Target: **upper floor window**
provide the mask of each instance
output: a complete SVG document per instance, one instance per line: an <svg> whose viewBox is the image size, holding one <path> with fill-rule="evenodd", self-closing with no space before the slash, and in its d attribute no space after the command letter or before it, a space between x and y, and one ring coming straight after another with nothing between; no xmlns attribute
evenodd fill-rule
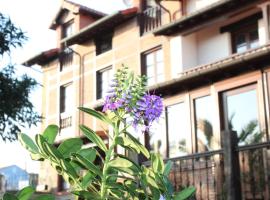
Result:
<svg viewBox="0 0 270 200"><path fill-rule="evenodd" d="M148 85L152 85L156 83L164 81L164 69L163 52L161 48L156 48L147 52L142 55L142 73L146 75L148 79Z"/></svg>
<svg viewBox="0 0 270 200"><path fill-rule="evenodd" d="M112 49L112 33L109 33L105 34L101 35L103 36L98 37L95 39L96 51L96 55L99 55Z"/></svg>
<svg viewBox="0 0 270 200"><path fill-rule="evenodd" d="M72 35L74 31L74 21L72 20L68 22L64 24L63 23L62 30L62 38L64 38L68 37Z"/></svg>
<svg viewBox="0 0 270 200"><path fill-rule="evenodd" d="M59 58L60 62L60 71L61 71L68 67L72 65L73 61L73 51L70 49L68 48L64 50L61 54Z"/></svg>
<svg viewBox="0 0 270 200"><path fill-rule="evenodd" d="M64 85L60 87L60 127L61 129L69 127L72 125L71 109L73 106L73 97L74 95L72 91L72 84L70 83L65 85Z"/></svg>
<svg viewBox="0 0 270 200"><path fill-rule="evenodd" d="M107 68L103 69L97 72L97 91L96 89L97 93L96 92L97 99L101 99L101 98L105 97L106 94L109 88L110 81L112 80L113 76L112 66Z"/></svg>
<svg viewBox="0 0 270 200"><path fill-rule="evenodd" d="M249 49L255 48L259 46L259 42L258 27L257 23L253 23L255 24L251 24L248 26L243 27L236 31L232 32L232 36L233 50L234 53L241 53Z"/></svg>

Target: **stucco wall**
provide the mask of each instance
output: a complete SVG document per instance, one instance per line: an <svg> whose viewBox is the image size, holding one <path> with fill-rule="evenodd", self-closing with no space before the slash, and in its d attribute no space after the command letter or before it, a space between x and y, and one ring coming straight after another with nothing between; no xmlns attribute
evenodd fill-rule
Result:
<svg viewBox="0 0 270 200"><path fill-rule="evenodd" d="M219 1L222 1L220 0L188 0L187 3L187 14L189 14L193 12L198 11L198 10L208 6Z"/></svg>

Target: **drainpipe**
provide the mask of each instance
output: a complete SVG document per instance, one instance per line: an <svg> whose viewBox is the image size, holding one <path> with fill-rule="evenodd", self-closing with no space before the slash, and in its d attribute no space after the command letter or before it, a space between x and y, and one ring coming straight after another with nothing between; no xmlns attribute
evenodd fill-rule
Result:
<svg viewBox="0 0 270 200"><path fill-rule="evenodd" d="M158 5L164 10L168 13L169 17L169 20L171 23L172 19L171 14L169 10L165 7L162 5L161 4L161 0L155 0L155 3Z"/></svg>

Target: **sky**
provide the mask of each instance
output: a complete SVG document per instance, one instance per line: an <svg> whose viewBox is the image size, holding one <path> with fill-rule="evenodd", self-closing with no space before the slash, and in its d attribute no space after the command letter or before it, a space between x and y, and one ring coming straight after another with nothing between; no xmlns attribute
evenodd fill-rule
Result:
<svg viewBox="0 0 270 200"><path fill-rule="evenodd" d="M10 17L13 23L24 31L28 39L24 44L22 48L13 49L10 56L5 56L4 58L0 58L0 68L10 61L17 64L21 63L26 60L43 51L56 47L56 37L55 32L49 29L49 26L60 7L63 0L0 0L0 12ZM29 172L34 172L38 173L39 166L39 162L32 161L28 153L18 142L6 143L0 141L0 168L6 166L15 164ZM106 13L110 13L116 10L125 8L125 6L121 0L72 0L78 3L88 6ZM39 66L34 66L30 68L19 65L17 67L17 75L27 74L35 79L40 83L42 83L42 74ZM41 86L32 91L31 100L36 108L36 111L41 112L41 103L40 99L42 87ZM27 129L22 131L33 137L36 134L40 132L40 126L34 127L30 130Z"/></svg>

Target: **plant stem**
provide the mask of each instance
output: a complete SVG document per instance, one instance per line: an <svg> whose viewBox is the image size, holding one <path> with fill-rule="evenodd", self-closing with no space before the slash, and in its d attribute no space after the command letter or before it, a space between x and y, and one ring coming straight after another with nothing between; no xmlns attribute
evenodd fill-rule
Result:
<svg viewBox="0 0 270 200"><path fill-rule="evenodd" d="M111 159L112 158L114 149L116 145L116 139L119 135L119 125L117 126L115 126L113 132L114 135L113 136L112 143L109 148L107 152L106 151L106 156L104 161L103 172L101 187L101 198L102 200L106 200L107 196L106 180L108 173L108 164Z"/></svg>

